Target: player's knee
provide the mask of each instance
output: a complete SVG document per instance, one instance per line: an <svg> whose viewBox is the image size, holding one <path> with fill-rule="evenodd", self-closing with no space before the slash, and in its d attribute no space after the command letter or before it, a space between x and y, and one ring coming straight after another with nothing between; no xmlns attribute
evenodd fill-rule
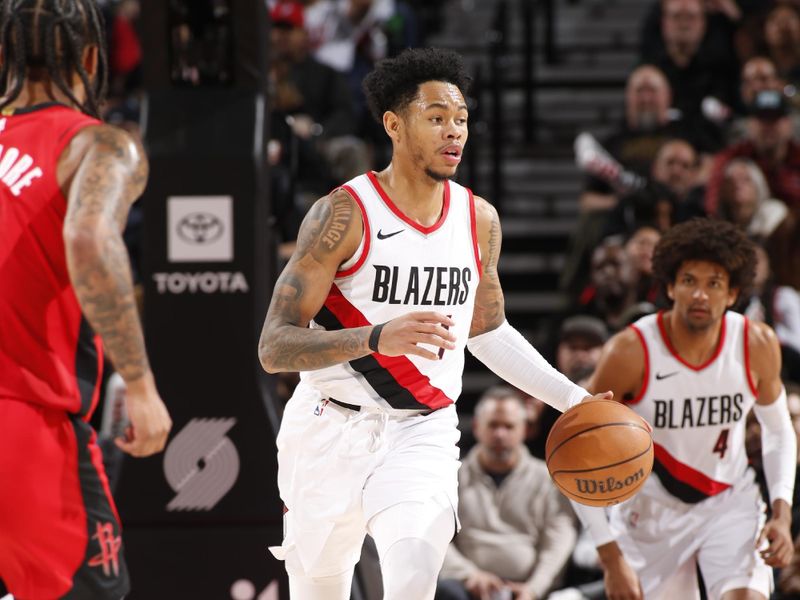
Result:
<svg viewBox="0 0 800 600"><path fill-rule="evenodd" d="M289 573L289 587L291 600L349 600L353 574L353 570L351 569L345 572L330 576L314 577Z"/></svg>
<svg viewBox="0 0 800 600"><path fill-rule="evenodd" d="M422 600L429 600L433 598L435 593L438 574L442 565L443 557L440 551L425 540L416 538L399 539L385 553L381 566L383 574L384 600L407 600L411 598Z"/></svg>

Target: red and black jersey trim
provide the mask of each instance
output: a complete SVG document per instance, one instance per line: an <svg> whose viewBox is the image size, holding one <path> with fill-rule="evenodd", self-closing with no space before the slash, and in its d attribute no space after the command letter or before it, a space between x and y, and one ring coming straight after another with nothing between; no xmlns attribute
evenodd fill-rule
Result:
<svg viewBox="0 0 800 600"><path fill-rule="evenodd" d="M75 365L75 373L78 391L80 396L80 408L77 415L88 420L97 405L99 399L103 367L103 349L99 337L94 332L86 319L82 317L77 341Z"/></svg>
<svg viewBox="0 0 800 600"><path fill-rule="evenodd" d="M435 410L454 403L443 391L432 385L429 378L418 370L416 366L405 356L388 356L373 353L364 357L350 361L350 365L356 372L360 373L380 397L384 399L392 408L398 409ZM329 330L337 330L372 325L342 294L334 284L324 305L314 318L315 322Z"/></svg>
<svg viewBox="0 0 800 600"><path fill-rule="evenodd" d="M695 469L677 460L665 450L663 446L654 443L654 459L653 471L657 476L664 487L670 494L684 502L694 504L725 491L731 485L713 480Z"/></svg>

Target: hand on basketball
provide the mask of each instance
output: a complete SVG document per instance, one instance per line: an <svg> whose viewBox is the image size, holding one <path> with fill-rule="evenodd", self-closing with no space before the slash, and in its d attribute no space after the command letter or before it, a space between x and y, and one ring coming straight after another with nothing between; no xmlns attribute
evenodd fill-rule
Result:
<svg viewBox="0 0 800 600"><path fill-rule="evenodd" d="M491 573L478 570L470 575L464 583L465 588L471 596L479 600L491 600L492 594L501 590L506 585L503 580Z"/></svg>
<svg viewBox="0 0 800 600"><path fill-rule="evenodd" d="M425 344L451 351L455 346L455 336L447 329L455 325L454 321L444 314L432 312L416 312L407 314L387 322L382 329L378 343L378 353L388 356L415 355L432 360L438 360L438 354L418 345Z"/></svg>
<svg viewBox="0 0 800 600"><path fill-rule="evenodd" d="M126 438L118 438L114 441L120 449L129 454L136 457L146 457L161 451L164 447L172 424L169 414L158 393L151 375L147 375L141 379L126 385L126 407L130 424L126 431Z"/></svg>
<svg viewBox="0 0 800 600"><path fill-rule="evenodd" d="M583 402L602 400L613 400L614 395L612 390L606 392L600 393L589 396L584 397L582 401Z"/></svg>
<svg viewBox="0 0 800 600"><path fill-rule="evenodd" d="M794 549L789 523L782 519L773 518L766 522L762 530L756 543L756 548L760 548L765 541L769 542L767 548L759 551L764 561L768 566L776 568L782 568L787 567L790 563L793 555Z"/></svg>

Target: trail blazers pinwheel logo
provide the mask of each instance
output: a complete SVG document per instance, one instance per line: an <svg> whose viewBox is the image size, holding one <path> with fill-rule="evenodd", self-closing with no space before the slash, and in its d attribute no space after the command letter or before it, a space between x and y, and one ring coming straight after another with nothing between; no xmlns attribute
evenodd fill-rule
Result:
<svg viewBox="0 0 800 600"><path fill-rule="evenodd" d="M176 435L167 448L164 461L164 470L166 478L176 495L167 505L167 511L193 510L198 511L210 511L227 494L236 482L239 471L239 457L235 446L226 434L236 424L236 419L193 419Z"/></svg>

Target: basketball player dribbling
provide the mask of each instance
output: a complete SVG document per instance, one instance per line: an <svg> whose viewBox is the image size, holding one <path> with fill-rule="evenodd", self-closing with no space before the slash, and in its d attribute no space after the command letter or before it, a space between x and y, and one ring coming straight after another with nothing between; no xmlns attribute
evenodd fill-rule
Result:
<svg viewBox="0 0 800 600"><path fill-rule="evenodd" d="M301 371L301 381L286 408L278 437L279 489L286 508L284 542L272 552L285 561L293 600L346 600L365 534L369 532L377 543L386 600L431 600L447 546L456 529L458 437L455 403L461 389L465 346L505 380L563 410L590 396L551 367L505 319L497 266L501 238L499 218L490 205L453 181L467 139L466 72L460 56L447 50L407 50L396 58L381 62L363 83L372 111L394 144L391 163L384 171L360 175L317 202L306 217L299 233L297 249L276 284L260 342L259 356L266 371Z"/></svg>
<svg viewBox="0 0 800 600"><path fill-rule="evenodd" d="M3 0L0 4L1 78L5 92L0 102L0 426L0 579L19 600L90 599L120 600L129 590L128 575L121 548L120 526L89 418L97 405L104 351L126 382L130 430L116 445L134 456L147 456L163 449L171 423L150 372L134 297L128 256L121 235L130 204L142 193L147 177L147 161L140 147L125 132L103 124L96 116L105 91L106 62L100 11L93 0Z"/></svg>
<svg viewBox="0 0 800 600"><path fill-rule="evenodd" d="M796 461L796 441L780 376L781 354L775 333L766 325L752 322L729 310L754 277L755 257L753 246L736 227L726 222L697 219L668 230L655 249L654 272L666 287L673 306L667 311L645 317L610 340L589 385L590 389L608 389L652 424L655 454L654 471L636 497L611 509L608 522L602 509L574 505L596 542L605 573L606 592L610 600L699 598L698 566L710 600L768 599L772 588L771 567L786 567L793 553L790 524ZM764 523L764 506L745 452L745 421L751 407L761 425L764 467L771 504L771 516Z"/></svg>

